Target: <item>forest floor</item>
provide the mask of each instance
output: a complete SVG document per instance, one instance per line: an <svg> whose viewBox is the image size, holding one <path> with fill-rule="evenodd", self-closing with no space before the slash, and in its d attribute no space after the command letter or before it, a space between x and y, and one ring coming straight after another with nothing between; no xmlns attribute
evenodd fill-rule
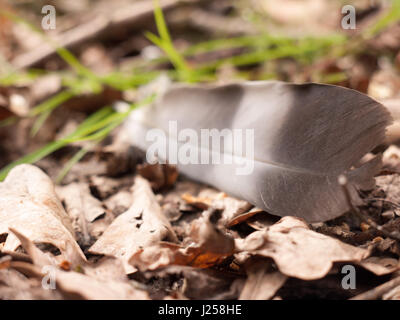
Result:
<svg viewBox="0 0 400 320"><path fill-rule="evenodd" d="M57 11L56 30L40 30L42 1L27 1L12 5L3 0L0 4L0 163L0 178L5 180L0 185L0 299L351 299L400 299L400 150L397 145L400 139L400 7L369 6L369 1L357 1L357 30L340 29L341 2L304 0L300 10L294 1L206 1L159 0L162 11L154 10L153 1L79 1L53 1ZM309 224L295 217L276 217L226 193L188 179L170 165L148 165L126 140L122 124L143 89L164 75L177 82L210 82L222 84L247 80L279 80L298 83L311 82L329 83L354 89L367 94L385 105L393 115L394 123L389 129L386 142L371 152L383 154L383 166L376 178L376 189L363 193L362 205L334 220ZM353 271L357 274L354 287L350 276ZM284 3L285 10L277 9Z"/></svg>

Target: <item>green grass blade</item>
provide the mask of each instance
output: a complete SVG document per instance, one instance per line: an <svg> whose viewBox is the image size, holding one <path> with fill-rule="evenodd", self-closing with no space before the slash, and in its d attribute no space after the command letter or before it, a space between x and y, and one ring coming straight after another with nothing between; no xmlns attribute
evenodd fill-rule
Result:
<svg viewBox="0 0 400 320"><path fill-rule="evenodd" d="M170 34L168 30L164 16L158 0L154 0L154 15L158 33L160 37L148 32L146 35L148 39L162 49L166 54L184 81L192 82L196 82L196 75L191 69L181 54L177 51L172 42Z"/></svg>
<svg viewBox="0 0 400 320"><path fill-rule="evenodd" d="M387 13L370 27L364 32L364 35L368 38L372 37L376 35L382 31L384 29L389 26L393 23L400 20L400 1L398 0L393 0L392 2L392 6L388 13Z"/></svg>
<svg viewBox="0 0 400 320"><path fill-rule="evenodd" d="M83 148L78 151L63 167L56 179L56 184L57 184L61 183L64 178L67 174L72 168L75 164L79 162L98 142L97 142L91 147L87 148Z"/></svg>
<svg viewBox="0 0 400 320"><path fill-rule="evenodd" d="M59 149L73 142L87 140L100 140L104 138L115 128L123 122L133 109L150 103L155 99L155 95L151 95L140 102L133 104L127 112L121 113L117 113L110 107L104 107L90 116L77 127L75 131L66 137L48 144L42 148L31 153L13 162L0 170L0 181L4 180L10 170L16 166L23 163L33 163L38 161Z"/></svg>
<svg viewBox="0 0 400 320"><path fill-rule="evenodd" d="M172 42L164 17L163 12L160 5L158 0L153 0L154 6L154 15L157 28L157 29L162 40L166 42Z"/></svg>
<svg viewBox="0 0 400 320"><path fill-rule="evenodd" d="M45 122L51 114L52 112L52 110L48 110L48 111L43 112L36 120L33 125L30 132L30 136L32 137L36 136L36 135Z"/></svg>
<svg viewBox="0 0 400 320"><path fill-rule="evenodd" d="M30 133L31 137L34 137L40 129L44 123L51 114L53 110L74 96L73 92L67 91L63 91L47 100L31 110L29 116L39 115L38 119L34 123Z"/></svg>
<svg viewBox="0 0 400 320"><path fill-rule="evenodd" d="M62 141L55 141L50 143L44 147L40 149L13 162L0 170L0 181L3 181L11 169L20 164L27 163L33 163L45 157L55 151L66 145L66 143Z"/></svg>

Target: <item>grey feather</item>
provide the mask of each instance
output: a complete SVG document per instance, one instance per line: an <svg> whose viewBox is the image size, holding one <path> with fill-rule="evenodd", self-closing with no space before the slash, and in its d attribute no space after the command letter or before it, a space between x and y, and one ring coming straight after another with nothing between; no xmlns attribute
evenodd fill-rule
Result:
<svg viewBox="0 0 400 320"><path fill-rule="evenodd" d="M373 175L379 170L381 161L379 156L357 168L357 164L363 156L384 141L386 127L391 121L390 115L382 105L365 95L353 90L336 86L317 84L292 84L280 82L249 82L220 86L182 86L171 88L155 103L134 112L126 124L133 144L145 150L152 144L145 136L149 129L158 128L167 133L169 120L177 120L178 129L191 128L200 134L200 129L254 129L254 172L249 175L236 175L237 164L178 164L179 170L191 178L213 186L229 194L244 199L274 215L283 216L289 215L301 217L310 222L329 220L342 214L349 209L337 180L340 174L346 174L349 181L349 187L354 203L359 203L357 189L371 189L374 185ZM221 153L235 153L231 146L226 147Z"/></svg>

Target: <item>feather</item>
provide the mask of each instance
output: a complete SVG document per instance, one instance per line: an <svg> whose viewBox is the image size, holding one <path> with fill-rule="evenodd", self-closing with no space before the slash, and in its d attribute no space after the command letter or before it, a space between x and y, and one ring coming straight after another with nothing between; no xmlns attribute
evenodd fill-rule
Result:
<svg viewBox="0 0 400 320"><path fill-rule="evenodd" d="M379 171L381 162L380 155L360 165L362 157L384 141L386 127L391 121L390 115L382 105L365 95L353 90L336 86L311 83L305 84L295 84L273 81L261 81L217 86L178 86L170 88L152 105L134 111L126 124L133 145L148 151L154 141L149 141L148 130L156 128L167 135L166 147L159 154L159 159L174 160L172 153L168 154L169 147L175 143L182 129L192 128L200 138L202 129L232 130L240 129L245 133L247 128L254 133L254 153L251 158L243 150L250 146L244 138L240 149L237 142L223 144L218 150L208 139L196 145L190 138L188 152L210 151L211 155L233 156L233 163L186 164L178 162L178 169L190 178L213 186L229 194L244 199L274 215L283 216L298 216L310 222L325 221L339 216L349 209L338 181L338 175L343 174L347 175L349 190L355 205L360 203L358 189L372 189L375 184L373 176ZM251 162L253 169L250 174L238 174L238 170ZM176 121L177 131L171 133L170 121ZM185 145L182 141L178 142L178 147Z"/></svg>

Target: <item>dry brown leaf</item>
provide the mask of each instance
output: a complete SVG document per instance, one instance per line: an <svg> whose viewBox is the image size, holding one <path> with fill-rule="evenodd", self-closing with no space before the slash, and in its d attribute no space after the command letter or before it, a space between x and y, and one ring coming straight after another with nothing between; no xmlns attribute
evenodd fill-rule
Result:
<svg viewBox="0 0 400 320"><path fill-rule="evenodd" d="M83 299L98 300L124 300L128 299L133 300L145 300L149 299L148 295L144 290L139 290L127 281L118 281L102 280L95 278L89 277L83 274L76 272L68 272L59 270L56 274L57 284L62 292L81 296Z"/></svg>
<svg viewBox="0 0 400 320"><path fill-rule="evenodd" d="M43 252L38 248L24 235L13 229L12 231L20 241L23 247L28 253L34 263L17 262L11 263L11 267L26 273L33 275L42 279L45 275L42 268L45 266L53 266L54 278L56 282L56 288L62 292L65 298L78 298L99 300L122 299L148 299L148 295L145 291L139 290L129 281L124 272L124 268L119 260L107 257L93 265L86 264L78 267L83 272L65 271L60 268L56 268L57 264L54 258Z"/></svg>
<svg viewBox="0 0 400 320"><path fill-rule="evenodd" d="M162 209L164 214L168 219L169 221L173 222L177 221L181 218L183 213L180 209L178 204L170 202L162 205Z"/></svg>
<svg viewBox="0 0 400 320"><path fill-rule="evenodd" d="M250 210L246 212L235 216L235 217L228 221L227 226L228 227L232 227L243 222L248 220L250 218L259 213L264 212L264 211L260 209L255 207Z"/></svg>
<svg viewBox="0 0 400 320"><path fill-rule="evenodd" d="M53 270L56 283L56 290L62 293L64 298L71 299L106 300L124 300L128 299L137 300L143 300L148 299L148 294L144 291L137 288L127 280L125 281L120 281L94 278L78 272L72 271L65 271L55 268ZM43 279L46 275L39 266L34 265L24 262L13 262L11 267L25 274Z"/></svg>
<svg viewBox="0 0 400 320"><path fill-rule="evenodd" d="M400 300L400 286L398 286L396 287L388 292L389 293L384 294L382 297L383 300Z"/></svg>
<svg viewBox="0 0 400 320"><path fill-rule="evenodd" d="M400 162L400 148L394 145L392 145L387 148L383 154L382 160L383 164L383 168L391 170L398 171Z"/></svg>
<svg viewBox="0 0 400 320"><path fill-rule="evenodd" d="M239 298L241 300L267 300L272 298L275 294L282 286L286 282L287 277L278 271L268 271L269 267L269 263L266 261L259 260L261 261L250 261L251 263L247 269L248 277L245 283Z"/></svg>
<svg viewBox="0 0 400 320"><path fill-rule="evenodd" d="M128 210L129 208L132 204L132 193L127 190L121 190L104 201L105 206L116 216L117 216Z"/></svg>
<svg viewBox="0 0 400 320"><path fill-rule="evenodd" d="M84 183L72 183L68 185L61 187L57 187L56 191L62 201L64 201L67 208L67 212L75 219L83 215L87 222L92 222L97 218L105 213L102 204L99 200L92 196L88 185Z"/></svg>
<svg viewBox="0 0 400 320"><path fill-rule="evenodd" d="M378 187L382 188L385 192L385 200L396 204L400 203L400 175L398 174L393 174L389 175L384 175L376 177L376 183Z"/></svg>
<svg viewBox="0 0 400 320"><path fill-rule="evenodd" d="M12 257L8 255L7 255L0 257L0 270L4 269L9 268L10 264L10 262L12 259Z"/></svg>
<svg viewBox="0 0 400 320"><path fill-rule="evenodd" d="M189 245L185 246L172 243L163 242L151 247L146 247L132 256L129 262L143 270L152 270L169 265L182 265L200 268L207 268L219 264L227 257L233 254L234 250L234 240L228 235L219 230L210 220L211 210L197 220L193 221L191 226L190 237L192 241Z"/></svg>
<svg viewBox="0 0 400 320"><path fill-rule="evenodd" d="M75 240L73 236L73 230L68 216L64 210L54 191L54 186L49 177L38 168L31 165L20 165L11 170L4 182L0 183L0 192L2 196L0 198L0 234L8 234L3 251L15 251L20 244L19 240L12 234L9 233L9 228L14 228L18 230L33 242L37 243L52 244L60 250L62 259L69 261L73 264L78 264L86 260L85 256Z"/></svg>
<svg viewBox="0 0 400 320"><path fill-rule="evenodd" d="M193 196L187 193L185 193L181 196L184 201L192 206L197 208L201 210L206 210L210 207L212 203L212 199L203 197L199 197Z"/></svg>
<svg viewBox="0 0 400 320"><path fill-rule="evenodd" d="M387 129L386 139L386 143L390 144L391 143L397 143L400 138L400 98L398 94L396 97L388 98L384 98L378 99L390 112L392 116L394 121L393 122ZM386 84L381 88L383 89L387 89ZM396 88L395 90L396 94L398 92L398 88Z"/></svg>
<svg viewBox="0 0 400 320"><path fill-rule="evenodd" d="M133 187L132 204L128 211L118 216L106 230L104 233L90 249L91 253L108 255L120 258L125 262L126 273L134 272L135 270L132 266L127 263L130 257L143 248L156 244L160 241L167 238L176 241L176 237L168 220L162 213L161 209L151 189L149 182L140 177L136 177L135 182Z"/></svg>
<svg viewBox="0 0 400 320"><path fill-rule="evenodd" d="M10 231L16 236L27 253L32 260L33 263L37 266L44 267L42 266L51 265L57 265L57 259L54 257L52 257L49 253L45 253L35 246L33 242L27 237L15 229L10 227ZM58 259L59 262L61 260L59 259Z"/></svg>
<svg viewBox="0 0 400 320"><path fill-rule="evenodd" d="M178 172L175 166L167 164L161 164L157 163L155 164L141 164L137 166L137 170L140 175L146 179L149 180L152 187L155 191L159 190L163 188L168 188L172 187L175 183L178 177Z"/></svg>
<svg viewBox="0 0 400 320"><path fill-rule="evenodd" d="M89 178L90 183L90 187L93 191L96 196L97 197L102 200L106 199L114 195L118 192L122 190L128 190L132 186L134 178L132 175L126 175L122 177L118 178L112 178L105 176L98 176L94 175Z"/></svg>
<svg viewBox="0 0 400 320"><path fill-rule="evenodd" d="M210 207L216 208L222 210L221 221L224 224L228 226L237 224L240 219L236 221L236 223L231 222L237 217L249 211L253 206L249 202L242 200L237 199L233 197L229 196L223 192L219 192L213 189L205 188L196 197L186 193L182 195L182 199L191 205L202 210L205 210ZM244 216L241 218L246 219Z"/></svg>
<svg viewBox="0 0 400 320"><path fill-rule="evenodd" d="M244 239L237 239L236 243L238 250L257 255L272 258L275 262L281 273L293 277L305 280L310 280L322 278L329 272L334 262L359 262L367 257L370 253L366 250L343 243L338 240L310 230L305 222L299 218L291 217L284 217L268 229L254 232Z"/></svg>
<svg viewBox="0 0 400 320"><path fill-rule="evenodd" d="M400 269L400 264L398 260L393 258L385 257L369 257L358 264L362 266L362 267L374 273L374 274L379 276L389 274L394 272Z"/></svg>
<svg viewBox="0 0 400 320"><path fill-rule="evenodd" d="M5 269L0 271L0 299L3 300L52 300L63 298L60 293L53 290L47 290L43 289L40 279L29 279L22 274L16 270L12 269Z"/></svg>
<svg viewBox="0 0 400 320"><path fill-rule="evenodd" d="M264 230L268 228L278 221L279 219L278 217L268 214L265 212L261 213L263 214L257 214L249 218L246 222L247 225L256 230Z"/></svg>
<svg viewBox="0 0 400 320"><path fill-rule="evenodd" d="M223 210L221 219L221 223L225 225L231 226L231 223L236 224L242 222L258 212L262 211L261 210L254 212L249 213L249 211L253 206L249 202L242 200L237 199L229 196L227 196L222 199L214 201L213 206L219 208ZM248 215L244 215L247 211Z"/></svg>
<svg viewBox="0 0 400 320"><path fill-rule="evenodd" d="M81 244L88 245L90 242L91 237L96 238L102 234L107 226L107 224L104 225L104 230L95 230L98 232L93 232L92 223L99 218L106 215L106 212L102 204L99 200L92 196L89 187L86 183L72 183L68 185L57 187L56 191L60 198L65 203L66 210L70 217L76 234L81 236L79 240Z"/></svg>

